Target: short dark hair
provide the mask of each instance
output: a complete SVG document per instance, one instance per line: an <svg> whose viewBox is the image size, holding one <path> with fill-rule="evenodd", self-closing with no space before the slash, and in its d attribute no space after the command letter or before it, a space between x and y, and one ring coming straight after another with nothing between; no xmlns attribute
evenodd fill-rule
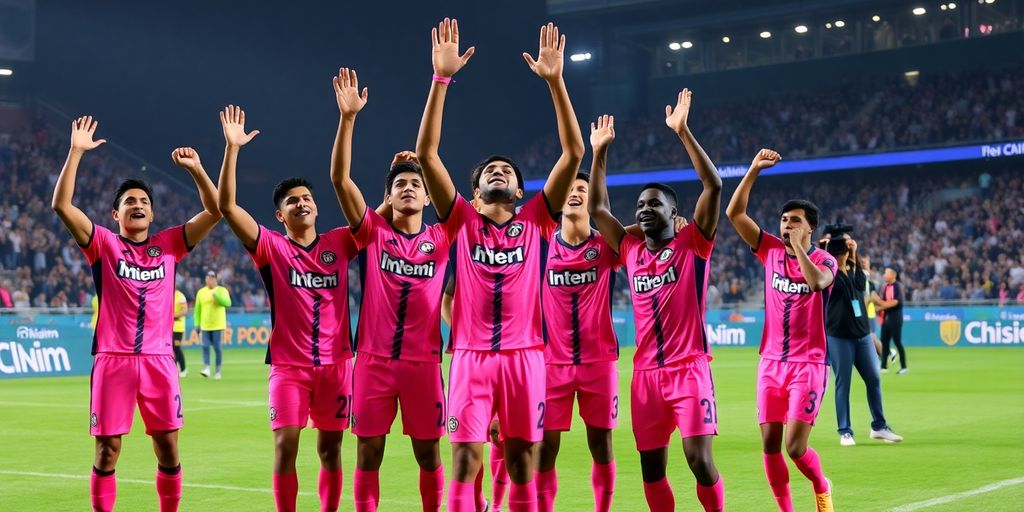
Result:
<svg viewBox="0 0 1024 512"><path fill-rule="evenodd" d="M388 172L385 179L385 192L389 194L394 181L399 174L406 173L413 173L419 175L422 181L423 179L423 171L420 165L410 161L405 161L395 164Z"/></svg>
<svg viewBox="0 0 1024 512"><path fill-rule="evenodd" d="M501 161L509 164L512 168L516 176L519 188L522 189L525 187L522 174L519 168L512 159L506 156L498 154L494 154L489 156L474 166L471 175L471 188L480 188L478 183L484 169L491 163L497 161Z"/></svg>
<svg viewBox="0 0 1024 512"><path fill-rule="evenodd" d="M901 280L901 273L899 267L894 264L889 265L885 266L885 269L893 270L896 276L894 280L899 281Z"/></svg>
<svg viewBox="0 0 1024 512"><path fill-rule="evenodd" d="M651 182L644 185L641 190L641 194L648 189L654 189L662 192L671 200L673 208L678 205L678 201L676 193L673 188L665 184L657 182Z"/></svg>
<svg viewBox="0 0 1024 512"><path fill-rule="evenodd" d="M117 187L112 203L112 209L117 211L122 196L125 192L131 189L141 189L146 193L150 201L151 207L153 203L153 196L151 188L143 181L139 179L126 179Z"/></svg>
<svg viewBox="0 0 1024 512"><path fill-rule="evenodd" d="M310 182L304 178L296 177L291 177L283 180L276 185L273 191L273 200L275 207L278 207L280 203L286 196L289 190L298 187L305 187L312 192L313 188Z"/></svg>
<svg viewBox="0 0 1024 512"><path fill-rule="evenodd" d="M817 227L820 210L815 204L808 200L800 199L795 200L789 200L783 205L780 212L780 216L792 210L799 209L803 209L807 222L812 226L812 231Z"/></svg>
<svg viewBox="0 0 1024 512"><path fill-rule="evenodd" d="M582 171L579 171L574 179L578 180L582 180L588 183L589 185L590 179L590 174L586 172Z"/></svg>

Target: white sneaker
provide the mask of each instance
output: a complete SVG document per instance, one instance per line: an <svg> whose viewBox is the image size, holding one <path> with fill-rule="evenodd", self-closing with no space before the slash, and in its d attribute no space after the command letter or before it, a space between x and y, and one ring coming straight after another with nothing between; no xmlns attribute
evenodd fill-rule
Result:
<svg viewBox="0 0 1024 512"><path fill-rule="evenodd" d="M846 433L841 435L840 440L840 446L855 446L856 442L852 434Z"/></svg>
<svg viewBox="0 0 1024 512"><path fill-rule="evenodd" d="M205 378L208 377L210 377L210 368L208 367L204 367L204 369L199 374Z"/></svg>
<svg viewBox="0 0 1024 512"><path fill-rule="evenodd" d="M899 375L901 375L906 373L909 371L908 368L902 368L896 373Z"/></svg>
<svg viewBox="0 0 1024 512"><path fill-rule="evenodd" d="M893 432L890 427L886 427L879 430L871 430L870 435L870 439L876 439L883 440L889 443L897 443L902 441L903 437Z"/></svg>
<svg viewBox="0 0 1024 512"><path fill-rule="evenodd" d="M896 349L894 348L890 348L890 350L889 357L891 362L895 362L898 358L898 353Z"/></svg>
<svg viewBox="0 0 1024 512"><path fill-rule="evenodd" d="M180 378L184 378L187 377L187 370L183 370L179 372L179 376Z"/></svg>
<svg viewBox="0 0 1024 512"><path fill-rule="evenodd" d="M222 377L220 372L219 371L215 373L213 377L214 380L221 380Z"/></svg>
<svg viewBox="0 0 1024 512"><path fill-rule="evenodd" d="M880 371L880 373L884 373L882 374L888 373L888 369L886 368L881 368Z"/></svg>

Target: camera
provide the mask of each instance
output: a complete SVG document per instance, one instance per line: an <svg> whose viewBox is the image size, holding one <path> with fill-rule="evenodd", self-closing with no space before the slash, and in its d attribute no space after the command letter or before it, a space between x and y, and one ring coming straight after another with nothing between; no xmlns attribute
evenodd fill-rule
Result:
<svg viewBox="0 0 1024 512"><path fill-rule="evenodd" d="M832 224L829 224L824 227L824 233L831 236L831 238L842 238L842 235L852 232L854 229L854 225L843 223L842 221L838 221Z"/></svg>

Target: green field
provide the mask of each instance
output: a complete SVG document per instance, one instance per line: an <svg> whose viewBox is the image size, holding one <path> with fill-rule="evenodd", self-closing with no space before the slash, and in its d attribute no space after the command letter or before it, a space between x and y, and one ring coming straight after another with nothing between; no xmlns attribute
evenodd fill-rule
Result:
<svg viewBox="0 0 1024 512"><path fill-rule="evenodd" d="M883 374L886 413L894 429L908 439L903 444L889 445L867 439L869 420L862 384L855 376L852 394L852 413L858 446L839 447L831 390L811 439L834 486L835 506L839 511L1024 511L1024 350L1017 348L910 348L912 371L907 375ZM185 485L182 511L273 511L270 480L272 447L265 402L267 369L260 350L227 351L223 381L201 379L198 351L188 352L191 375L183 381L186 423L180 437ZM88 435L88 377L0 380L0 510L82 510L88 508L88 478L94 447ZM725 479L728 509L735 511L774 511L775 507L762 471L753 389L757 357L752 349L718 349L713 363L721 434L715 443L715 460ZM118 468L118 510L157 510L153 480L155 461L140 418L136 416L133 433L126 437ZM590 461L579 421L562 440L557 510L591 511ZM393 435L381 474L381 510L418 510L417 470L407 441ZM646 510L637 460L627 415L616 433L618 481L614 510ZM309 433L299 457L300 510L317 510L315 442ZM699 510L678 439L674 443L669 472L680 510ZM347 436L344 443L345 485L341 510L352 510L351 473L354 462L354 438ZM813 510L812 490L790 463L796 510ZM998 483L991 492L972 493L945 504L906 506L981 488ZM622 352L622 397L628 401L631 350ZM450 453L446 445L442 450L447 464Z"/></svg>

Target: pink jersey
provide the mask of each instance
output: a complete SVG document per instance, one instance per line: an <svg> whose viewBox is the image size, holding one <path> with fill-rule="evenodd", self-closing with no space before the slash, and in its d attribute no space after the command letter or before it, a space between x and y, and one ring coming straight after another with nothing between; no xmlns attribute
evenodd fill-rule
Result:
<svg viewBox="0 0 1024 512"><path fill-rule="evenodd" d="M521 210L501 226L480 214L461 196L456 197L448 218L442 223L450 234L457 233L455 263L456 286L453 304L452 346L457 350L508 350L543 346L541 311L541 277L543 270L545 241L550 239L558 224L550 213L543 193L539 193L525 203Z"/></svg>
<svg viewBox="0 0 1024 512"><path fill-rule="evenodd" d="M256 249L250 254L262 277L271 306L271 318L272 328L266 360L267 364L306 366L338 364L352 357L348 296L348 263L357 252L349 227L337 228L320 235L306 248L277 232L260 226Z"/></svg>
<svg viewBox="0 0 1024 512"><path fill-rule="evenodd" d="M595 232L586 240L575 247L563 241L560 230L555 233L549 246L543 280L544 334L547 345L546 362L553 364L583 364L617 360L618 344L611 320L611 295L618 258L600 235Z"/></svg>
<svg viewBox="0 0 1024 512"><path fill-rule="evenodd" d="M760 349L761 358L780 361L825 363L827 347L825 328L825 314L831 286L819 293L811 292L801 271L796 256L787 254L783 240L762 230L755 255L763 263L765 270L765 320ZM807 255L816 266L828 268L834 275L836 271L836 259L825 251L812 246Z"/></svg>
<svg viewBox="0 0 1024 512"><path fill-rule="evenodd" d="M692 221L658 252L651 252L642 238L627 233L620 243L620 262L626 266L629 277L636 330L637 350L634 356L634 371L657 368L699 355L710 355L705 326L705 296L714 240L706 240Z"/></svg>
<svg viewBox="0 0 1024 512"><path fill-rule="evenodd" d="M88 242L81 248L92 269L99 309L91 353L125 353L167 355L173 355L172 341L175 271L177 262L191 249L186 242L184 229L181 225L163 230L141 242L134 242L93 223L93 232Z"/></svg>
<svg viewBox="0 0 1024 512"><path fill-rule="evenodd" d="M440 225L425 225L418 234L409 235L395 229L383 218L368 207L362 221L353 236L360 253L362 280L362 303L356 337L356 350L385 358L438 363L441 359L443 344L440 329L440 305L446 277L450 244L446 230Z"/></svg>

